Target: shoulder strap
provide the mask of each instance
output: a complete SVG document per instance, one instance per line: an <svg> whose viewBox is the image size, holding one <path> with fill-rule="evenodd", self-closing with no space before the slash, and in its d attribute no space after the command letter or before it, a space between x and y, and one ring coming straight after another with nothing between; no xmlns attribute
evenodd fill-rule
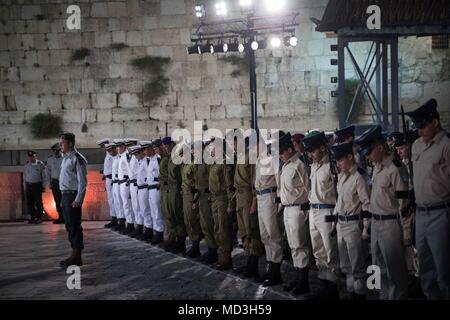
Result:
<svg viewBox="0 0 450 320"><path fill-rule="evenodd" d="M87 163L87 161L83 155L82 155L78 152L76 152L75 155L77 159L80 163L82 165L86 165Z"/></svg>

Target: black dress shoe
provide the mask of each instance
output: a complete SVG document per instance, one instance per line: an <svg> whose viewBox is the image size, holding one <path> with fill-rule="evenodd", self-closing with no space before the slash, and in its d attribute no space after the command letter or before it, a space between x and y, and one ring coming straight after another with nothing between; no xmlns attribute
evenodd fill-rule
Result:
<svg viewBox="0 0 450 320"><path fill-rule="evenodd" d="M60 219L56 219L58 220L54 220L53 223L54 224L64 224L65 223L64 220Z"/></svg>

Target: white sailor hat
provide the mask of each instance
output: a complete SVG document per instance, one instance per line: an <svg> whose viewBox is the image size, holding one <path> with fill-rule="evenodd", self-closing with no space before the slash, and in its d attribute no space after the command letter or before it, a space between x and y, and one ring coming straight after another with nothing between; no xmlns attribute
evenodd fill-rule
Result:
<svg viewBox="0 0 450 320"><path fill-rule="evenodd" d="M139 145L143 148L153 147L152 146L152 141L139 141Z"/></svg>
<svg viewBox="0 0 450 320"><path fill-rule="evenodd" d="M130 154L134 154L142 150L143 149L142 146L138 145L134 146L131 146L129 149Z"/></svg>
<svg viewBox="0 0 450 320"><path fill-rule="evenodd" d="M102 139L96 142L97 145L102 146L109 143L110 141L110 139L109 138L105 138L103 139Z"/></svg>
<svg viewBox="0 0 450 320"><path fill-rule="evenodd" d="M123 139L114 139L113 142L115 144L118 146L121 145L125 145L125 140Z"/></svg>
<svg viewBox="0 0 450 320"><path fill-rule="evenodd" d="M114 143L108 143L106 144L105 145L105 149L108 150L109 150L118 146Z"/></svg>
<svg viewBox="0 0 450 320"><path fill-rule="evenodd" d="M129 146L133 144L137 144L139 140L134 138L125 138L124 141L126 146Z"/></svg>

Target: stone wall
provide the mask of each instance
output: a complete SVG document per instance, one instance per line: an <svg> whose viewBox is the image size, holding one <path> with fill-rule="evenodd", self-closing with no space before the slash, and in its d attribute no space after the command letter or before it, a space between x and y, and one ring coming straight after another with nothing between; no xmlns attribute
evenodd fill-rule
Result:
<svg viewBox="0 0 450 320"><path fill-rule="evenodd" d="M64 129L76 133L78 144L85 148L95 147L95 140L104 137L126 137L151 138L164 135L167 121L169 133L177 127L193 128L193 120L201 120L210 128L249 127L250 111L249 83L247 76L232 77L233 67L216 55L187 55L185 48L190 44L191 28L196 19L193 15L194 0L130 0L124 1L70 0L2 0L0 11L0 149L48 148L54 140L36 140L31 136L28 123L32 116L43 111L62 116ZM290 0L289 5L300 12L297 34L299 45L294 49L261 50L257 52L258 107L260 127L305 130L318 127L329 130L337 127L337 101L329 93L337 87L330 83L330 77L337 74L337 68L330 65L330 59L336 58L335 52L330 52L330 44L336 44L336 38L327 38L324 34L315 32L309 17L321 18L327 0ZM450 50L431 50L430 38L412 39L401 39L400 58L401 101L408 110L433 96L437 97L442 107L448 109L450 77ZM129 64L132 59L147 55L170 57L171 63L166 74L170 80L168 93L155 104L147 102L143 94L144 76ZM81 31L66 31L66 9L71 3L81 6ZM74 50L87 47L91 54L81 61L70 62ZM128 46L117 51L110 46L115 43L123 43ZM204 1L211 11L213 1ZM444 117L444 122L449 126L448 113Z"/></svg>

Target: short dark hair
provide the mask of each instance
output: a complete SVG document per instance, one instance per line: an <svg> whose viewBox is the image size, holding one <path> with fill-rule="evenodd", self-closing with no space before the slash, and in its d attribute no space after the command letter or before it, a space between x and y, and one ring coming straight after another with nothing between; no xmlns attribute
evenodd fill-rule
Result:
<svg viewBox="0 0 450 320"><path fill-rule="evenodd" d="M67 132L65 133L60 134L60 138L61 138L69 142L72 142L74 146L75 144L75 135L72 133Z"/></svg>

